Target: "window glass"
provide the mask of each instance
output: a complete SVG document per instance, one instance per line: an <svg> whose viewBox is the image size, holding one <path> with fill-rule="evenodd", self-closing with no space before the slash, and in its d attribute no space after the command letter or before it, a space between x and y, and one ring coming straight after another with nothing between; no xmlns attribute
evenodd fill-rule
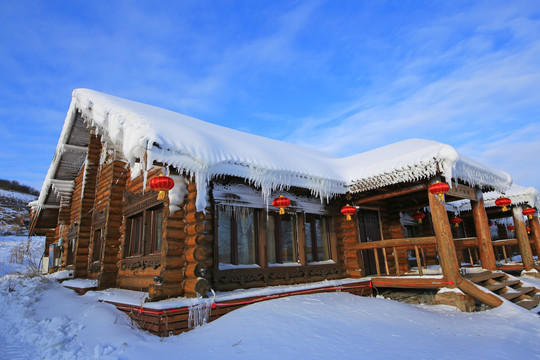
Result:
<svg viewBox="0 0 540 360"><path fill-rule="evenodd" d="M272 214L268 216L267 227L267 237L268 259L268 263L277 263L296 262L298 261L297 252L297 229L296 216L288 214L282 215Z"/></svg>
<svg viewBox="0 0 540 360"><path fill-rule="evenodd" d="M256 263L255 229L254 222L254 216L253 209L248 209L236 214L237 241L238 251L238 264L252 264Z"/></svg>
<svg viewBox="0 0 540 360"><path fill-rule="evenodd" d="M132 218L132 222L130 240L130 248L129 255L136 255L141 254L142 236L142 221L143 217L141 213L140 215L136 216Z"/></svg>
<svg viewBox="0 0 540 360"><path fill-rule="evenodd" d="M219 263L227 264L231 264L231 249L232 229L231 225L232 217L232 212L220 208L218 212L218 243Z"/></svg>
<svg viewBox="0 0 540 360"><path fill-rule="evenodd" d="M281 262L297 262L296 249L296 224L295 217L288 215L281 215L280 222L280 229L281 247L282 257Z"/></svg>
<svg viewBox="0 0 540 360"><path fill-rule="evenodd" d="M323 217L312 215L307 215L305 225L306 246L307 258L308 262L318 261L322 261L330 259L329 240L327 221L327 219Z"/></svg>
<svg viewBox="0 0 540 360"><path fill-rule="evenodd" d="M278 263L277 257L276 250L276 228L275 215L268 215L267 218L266 236L267 240L268 262L271 263Z"/></svg>
<svg viewBox="0 0 540 360"><path fill-rule="evenodd" d="M152 233L153 241L153 247L152 252L160 252L161 248L162 238L162 227L163 219L162 214L162 209L158 209L153 211L153 217L152 215L153 223L153 229Z"/></svg>

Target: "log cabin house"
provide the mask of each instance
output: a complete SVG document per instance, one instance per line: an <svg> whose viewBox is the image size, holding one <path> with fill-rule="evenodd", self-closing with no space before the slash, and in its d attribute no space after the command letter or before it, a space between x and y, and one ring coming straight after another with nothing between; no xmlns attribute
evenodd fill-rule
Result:
<svg viewBox="0 0 540 360"><path fill-rule="evenodd" d="M491 306L499 306L500 298L479 289L460 272L464 250L474 249L479 264L486 270L497 270L483 192L495 191L503 193L511 186L511 177L505 172L489 168L460 154L451 146L433 141L416 139L404 141L345 158L338 158L298 146L229 129L165 110L85 89L76 89L55 153L38 200L32 204L31 233L46 236L45 257L49 259L50 271L72 268L75 277L97 279L99 288L115 287L148 292L151 301L175 297L205 296L209 289L220 291L348 278L369 278L375 286L433 288L456 287L476 299ZM470 200L470 222L453 227L448 204L465 199ZM162 200L149 183L162 173L174 180L174 186ZM444 199L429 190L438 180L451 186ZM282 216L271 203L282 194L291 201ZM355 210L350 220L340 212L347 204ZM441 271L430 278L428 269L437 265Z"/></svg>

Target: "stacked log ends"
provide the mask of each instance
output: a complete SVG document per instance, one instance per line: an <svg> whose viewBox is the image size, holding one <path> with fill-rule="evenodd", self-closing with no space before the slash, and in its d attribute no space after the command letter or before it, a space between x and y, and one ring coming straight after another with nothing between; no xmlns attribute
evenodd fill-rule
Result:
<svg viewBox="0 0 540 360"><path fill-rule="evenodd" d="M186 248L185 253L186 265L184 288L184 296L190 297L205 296L210 287L209 280L211 283L211 271L207 271L213 264L213 219L211 209L207 209L206 213L197 211L195 204L197 191L195 183L191 182L188 186L188 192L186 204Z"/></svg>

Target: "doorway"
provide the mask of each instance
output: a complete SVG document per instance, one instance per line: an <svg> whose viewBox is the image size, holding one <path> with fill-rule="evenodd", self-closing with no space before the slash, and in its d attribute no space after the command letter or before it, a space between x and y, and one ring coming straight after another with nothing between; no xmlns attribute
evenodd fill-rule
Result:
<svg viewBox="0 0 540 360"><path fill-rule="evenodd" d="M360 241L362 243L366 242L381 241L381 236L379 222L379 215L377 210L360 209L357 211ZM362 253L365 275L368 276L377 274L377 269L375 259L375 252L372 250L364 250ZM379 263L383 264L383 259L381 256L381 251L379 251Z"/></svg>

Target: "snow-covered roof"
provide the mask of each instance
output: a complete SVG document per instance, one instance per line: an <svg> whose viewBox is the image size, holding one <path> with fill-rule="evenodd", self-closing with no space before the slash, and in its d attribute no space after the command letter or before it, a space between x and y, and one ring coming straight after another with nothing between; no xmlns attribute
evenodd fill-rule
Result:
<svg viewBox="0 0 540 360"><path fill-rule="evenodd" d="M517 205L526 204L538 209L540 208L540 195L537 189L533 187L524 187L516 184L512 184L512 186L503 194L511 200L513 204ZM494 201L501 196L501 193L496 191L492 191L484 194L485 206L488 207L492 207L496 206Z"/></svg>
<svg viewBox="0 0 540 360"><path fill-rule="evenodd" d="M73 98L57 150L55 160L59 159L58 153L66 150L64 145L79 111L82 117L102 135L104 140L121 147L128 162L146 161L145 166L148 170L155 161L167 164L195 178L198 189L197 207L202 210L206 204L205 196L207 183L213 178L228 175L241 177L262 189L263 196L268 197L272 190L294 186L309 189L313 194L322 198L330 198L335 195L363 191L392 184L428 178L440 173L447 179L460 179L474 186L505 191L511 183L511 176L505 172L492 169L461 155L451 146L430 140L410 139L346 158L339 158L303 147L227 128L163 109L86 89L78 89L73 92ZM57 167L54 160L44 185L47 193Z"/></svg>

